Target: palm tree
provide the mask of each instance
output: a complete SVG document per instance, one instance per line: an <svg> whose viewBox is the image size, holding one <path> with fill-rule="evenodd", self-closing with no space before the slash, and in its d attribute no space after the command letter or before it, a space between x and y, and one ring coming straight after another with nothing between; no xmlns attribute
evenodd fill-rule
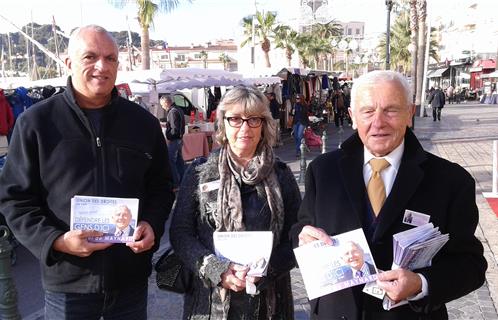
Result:
<svg viewBox="0 0 498 320"><path fill-rule="evenodd" d="M202 50L200 53L201 60L203 61L203 65L206 70L207 68L207 63L208 53L206 51Z"/></svg>
<svg viewBox="0 0 498 320"><path fill-rule="evenodd" d="M308 45L307 51L310 58L312 57L315 62L315 68L320 70L320 61L322 61L322 69L325 69L324 63L325 63L328 53L332 52L332 46L327 38L323 38L316 34L312 34L310 37L310 41Z"/></svg>
<svg viewBox="0 0 498 320"><path fill-rule="evenodd" d="M227 70L227 67L228 65L231 61L230 57L225 53L221 53L223 54L220 54L219 59L223 64L224 68L224 70Z"/></svg>
<svg viewBox="0 0 498 320"><path fill-rule="evenodd" d="M431 27L430 41L429 44L429 57L433 58L438 64L440 62L439 51L439 43L437 39L438 39L438 32L436 28Z"/></svg>
<svg viewBox="0 0 498 320"><path fill-rule="evenodd" d="M411 31L410 40L410 45L412 50L411 53L412 64L411 69L411 84L412 92L413 96L416 96L417 84L417 68L418 46L418 23L417 0L409 0L410 24L410 33Z"/></svg>
<svg viewBox="0 0 498 320"><path fill-rule="evenodd" d="M280 48L285 50L285 53L288 64L288 66L292 66L291 65L292 56L295 51L295 46L296 40L298 33L290 28L289 26L285 25L278 25L275 29L275 44L276 48Z"/></svg>
<svg viewBox="0 0 498 320"><path fill-rule="evenodd" d="M391 29L391 62L395 70L404 72L406 74L413 71L413 56L408 49L411 42L411 32L410 27L411 23L410 19L411 17L409 11L401 11L397 17ZM437 49L438 45L436 40L435 35L431 34L430 48L429 55L437 61L439 60ZM380 57L385 58L386 52L385 41L385 33L381 38L378 46L378 50ZM412 78L412 82L415 82L416 78Z"/></svg>
<svg viewBox="0 0 498 320"><path fill-rule="evenodd" d="M327 69L326 65L330 54L334 55L334 49L331 43L333 38L340 36L342 33L342 26L333 20L326 23L316 23L311 26L311 36L316 39L312 42L316 45L322 47L318 55L323 69ZM319 68L319 64L317 64L315 68Z"/></svg>
<svg viewBox="0 0 498 320"><path fill-rule="evenodd" d="M342 26L334 20L332 20L328 22L323 24L321 23L316 23L312 25L311 29L313 34L317 34L320 37L326 39L330 39L330 40L334 37L336 37L342 35Z"/></svg>
<svg viewBox="0 0 498 320"><path fill-rule="evenodd" d="M418 34L417 71L416 75L417 81L416 80L417 85L416 92L415 104L420 107L422 94L422 85L424 74L425 53L426 49L426 13L427 5L426 0L417 0L418 27Z"/></svg>
<svg viewBox="0 0 498 320"><path fill-rule="evenodd" d="M406 74L410 68L411 54L408 49L410 42L410 30L409 26L410 24L409 15L405 10L397 16L394 23L391 28L391 39L390 37L391 45L391 65L393 69ZM386 39L384 34L378 46L380 57L385 58L386 54Z"/></svg>
<svg viewBox="0 0 498 320"><path fill-rule="evenodd" d="M180 0L161 0L157 1L147 0L135 0L138 9L137 16L139 24L141 28L141 40L142 62L142 69L146 70L150 69L150 44L149 29L153 24L154 17L157 12L170 12L178 6ZM121 8L125 7L131 1L127 0L107 0L116 7ZM193 0L185 0L190 2Z"/></svg>
<svg viewBox="0 0 498 320"><path fill-rule="evenodd" d="M244 29L244 34L247 38L241 43L241 48L248 43L253 41L252 34L253 36L253 28L254 30L255 36L259 41L262 50L264 54L266 67L271 67L269 56L269 52L271 48L271 43L269 39L274 37L274 31L276 19L276 13L272 12L261 13L260 11L257 11L256 14L257 25L253 26L253 20L251 16L245 17L242 22Z"/></svg>
<svg viewBox="0 0 498 320"><path fill-rule="evenodd" d="M308 34L301 33L296 36L295 45L303 67L305 68L309 66L308 49L309 46L312 41L311 36Z"/></svg>

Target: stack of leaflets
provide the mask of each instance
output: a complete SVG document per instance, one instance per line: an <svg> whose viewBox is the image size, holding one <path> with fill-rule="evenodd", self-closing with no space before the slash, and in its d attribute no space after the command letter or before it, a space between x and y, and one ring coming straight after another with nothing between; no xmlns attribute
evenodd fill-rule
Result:
<svg viewBox="0 0 498 320"><path fill-rule="evenodd" d="M449 239L449 234L441 234L438 227L434 227L432 223L428 223L393 235L393 248L394 252L392 269L396 269L400 268L413 270L429 266L431 265L431 260L436 254L445 244Z"/></svg>
<svg viewBox="0 0 498 320"><path fill-rule="evenodd" d="M134 241L133 234L137 226L138 214L139 200L135 198L96 197L92 196L82 196L76 195L71 200L71 211L70 230L94 230L102 232L104 235L97 237L89 237L87 241L94 242L124 243Z"/></svg>
<svg viewBox="0 0 498 320"><path fill-rule="evenodd" d="M393 235L393 260L392 269L403 269L414 270L430 266L432 259L437 253L446 243L449 239L449 234L441 234L438 227L434 227L433 223L428 223ZM383 303L384 310L388 310L406 304L406 300L396 303L384 294Z"/></svg>

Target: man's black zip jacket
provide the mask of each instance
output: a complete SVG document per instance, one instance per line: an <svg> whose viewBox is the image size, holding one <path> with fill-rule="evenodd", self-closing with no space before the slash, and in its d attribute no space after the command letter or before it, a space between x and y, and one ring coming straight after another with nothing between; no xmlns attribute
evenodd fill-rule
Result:
<svg viewBox="0 0 498 320"><path fill-rule="evenodd" d="M0 177L0 209L18 240L40 260L44 289L57 292L92 293L119 289L146 281L151 272L151 254L156 250L174 199L171 190L171 176L165 140L158 120L141 107L118 96L115 88L102 118L98 137L90 122L76 103L70 77L66 91L38 103L23 113L17 120L9 149L8 159ZM97 251L84 258L62 253L51 249L55 239L69 230L70 218L70 200L74 195L139 198L139 221L144 220L152 226L155 236L155 245L152 250L137 254L123 244L115 244L105 250Z"/></svg>

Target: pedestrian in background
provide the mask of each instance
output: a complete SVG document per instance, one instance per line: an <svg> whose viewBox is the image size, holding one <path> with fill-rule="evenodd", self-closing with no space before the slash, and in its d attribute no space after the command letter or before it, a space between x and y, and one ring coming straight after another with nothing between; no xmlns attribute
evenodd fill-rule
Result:
<svg viewBox="0 0 498 320"><path fill-rule="evenodd" d="M436 87L432 92L429 97L429 101L428 101L431 105L433 113L433 121L437 121L435 120L441 121L441 111L445 104L445 95L443 91L438 87Z"/></svg>
<svg viewBox="0 0 498 320"><path fill-rule="evenodd" d="M18 118L14 130L7 161L0 177L0 209L18 240L40 261L43 287L45 291L45 319L55 320L64 319L96 320L100 319L147 320L148 278L152 271L151 258L164 231L164 224L172 205L171 178L167 157L167 148L158 120L148 112L118 95L115 85L118 67L118 47L111 34L101 27L92 25L75 29L68 43L68 56L65 62L70 73L64 93L52 96L31 107ZM76 195L137 198L141 201L137 227L133 235L135 241L124 244L92 243L86 238L103 236L103 232L92 230L70 230L71 198Z"/></svg>
<svg viewBox="0 0 498 320"><path fill-rule="evenodd" d="M166 125L165 134L168 144L169 160L173 178L173 191L177 191L184 173L185 163L182 155L183 141L183 136L185 132L185 119L183 111L174 103L172 97L169 95L163 95L160 99L160 105L166 112Z"/></svg>
<svg viewBox="0 0 498 320"><path fill-rule="evenodd" d="M307 126L309 121L308 116L308 109L301 95L296 95L296 99L295 103L292 108L290 114L292 117L292 129L295 142L296 157L300 157L301 152L300 149L301 142L304 137L304 131Z"/></svg>
<svg viewBox="0 0 498 320"><path fill-rule="evenodd" d="M274 146L279 146L280 144L280 106L277 100L276 101L275 93L271 92L267 93L266 92L266 96L269 101L269 106L272 117L274 119L275 125L276 140Z"/></svg>
<svg viewBox="0 0 498 320"><path fill-rule="evenodd" d="M301 200L299 189L293 174L287 165L275 157L271 146L275 140L274 122L268 107L268 100L255 88L238 86L226 93L217 109L217 128L216 138L221 148L210 155L205 163L196 162L187 170L175 205L170 233L171 242L175 251L194 276L192 291L185 295L183 319L293 319L293 301L289 272L294 266L294 258L288 233L292 224L296 221L297 213ZM273 231L273 247L266 276L260 278L246 276L248 268L216 256L213 244L213 231ZM254 295L246 293L246 281L254 283L259 293Z"/></svg>
<svg viewBox="0 0 498 320"><path fill-rule="evenodd" d="M450 84L446 89L446 94L448 99L447 99L449 104L455 103L454 102L454 87Z"/></svg>
<svg viewBox="0 0 498 320"><path fill-rule="evenodd" d="M342 127L343 125L346 110L345 107L345 98L344 94L340 88L333 90L332 95L332 101L334 114L334 118L335 126L338 127Z"/></svg>
<svg viewBox="0 0 498 320"><path fill-rule="evenodd" d="M349 84L345 82L342 86L341 89L343 93L344 101L344 112L343 114L346 119L347 119L349 126L352 126L352 120L347 111L348 111L351 105L351 91L348 85Z"/></svg>

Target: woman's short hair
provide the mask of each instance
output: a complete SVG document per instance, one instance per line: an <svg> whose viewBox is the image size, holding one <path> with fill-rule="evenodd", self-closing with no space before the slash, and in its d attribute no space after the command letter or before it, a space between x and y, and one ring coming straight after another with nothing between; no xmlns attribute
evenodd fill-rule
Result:
<svg viewBox="0 0 498 320"><path fill-rule="evenodd" d="M389 70L376 70L361 76L355 80L351 92L351 109L354 110L358 94L362 90L364 86L369 86L383 82L397 82L401 87L403 91L408 106L411 106L412 102L412 91L410 85L405 77L401 74L397 72Z"/></svg>
<svg viewBox="0 0 498 320"><path fill-rule="evenodd" d="M249 86L237 86L224 94L217 108L216 115L217 125L216 140L221 145L225 144L227 140L226 135L226 127L224 119L226 112L231 110L234 106L238 105L243 107L243 114L246 116L256 116L264 118L262 125L262 136L260 144L266 144L272 147L276 139L276 134L275 125L269 107L269 102L265 95L256 88Z"/></svg>

